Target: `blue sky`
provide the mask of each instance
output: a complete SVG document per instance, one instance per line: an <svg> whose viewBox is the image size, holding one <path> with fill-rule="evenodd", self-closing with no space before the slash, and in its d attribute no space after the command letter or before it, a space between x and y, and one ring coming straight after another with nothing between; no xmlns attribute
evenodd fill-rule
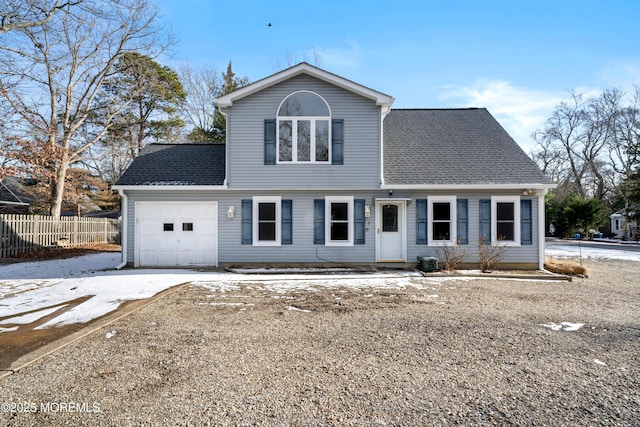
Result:
<svg viewBox="0 0 640 427"><path fill-rule="evenodd" d="M299 1L155 0L163 20L177 37L178 43L164 63L172 67L186 62L195 67L206 64L222 72L231 60L236 74L255 81L303 60L394 97L394 108L433 108L486 107L527 152L533 145L530 134L542 126L556 104L566 99L570 89L595 95L607 88L617 87L627 90L640 83L640 0L495 0L351 1L347 0Z"/></svg>

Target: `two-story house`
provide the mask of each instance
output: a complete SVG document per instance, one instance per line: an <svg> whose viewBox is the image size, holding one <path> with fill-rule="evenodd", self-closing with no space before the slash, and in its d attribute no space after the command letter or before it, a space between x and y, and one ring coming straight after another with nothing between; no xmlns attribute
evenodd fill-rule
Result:
<svg viewBox="0 0 640 427"><path fill-rule="evenodd" d="M227 119L226 144L151 144L142 151L115 186L122 196L123 228L123 264L138 266L212 266L228 263L327 263L415 262L417 256L437 256L440 247L457 243L465 246L466 262L478 262L477 242L482 238L489 244L509 245L504 262L512 268L544 268L544 194L553 186L486 109L391 109L394 98L303 62L217 99L216 103Z"/></svg>

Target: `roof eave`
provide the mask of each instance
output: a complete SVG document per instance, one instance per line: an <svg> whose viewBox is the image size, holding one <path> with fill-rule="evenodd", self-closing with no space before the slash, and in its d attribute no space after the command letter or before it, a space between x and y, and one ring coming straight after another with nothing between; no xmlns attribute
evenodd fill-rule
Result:
<svg viewBox="0 0 640 427"><path fill-rule="evenodd" d="M3 205L8 205L23 206L27 206L31 205L29 203L21 202L14 202L2 200L0 200L0 204Z"/></svg>
<svg viewBox="0 0 640 427"><path fill-rule="evenodd" d="M188 191L203 191L220 190L224 190L228 189L227 185L113 185L111 188L114 190L131 191L129 190L161 191L174 190L178 189Z"/></svg>
<svg viewBox="0 0 640 427"><path fill-rule="evenodd" d="M475 190L520 190L524 189L537 190L546 190L556 188L558 184L530 183L524 183L520 184L382 184L380 189L393 190Z"/></svg>

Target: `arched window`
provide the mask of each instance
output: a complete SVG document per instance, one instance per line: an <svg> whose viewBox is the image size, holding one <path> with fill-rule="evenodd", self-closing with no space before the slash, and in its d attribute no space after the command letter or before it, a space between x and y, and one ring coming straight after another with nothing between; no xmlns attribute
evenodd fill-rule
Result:
<svg viewBox="0 0 640 427"><path fill-rule="evenodd" d="M331 114L328 106L324 99L315 93L308 91L298 91L285 98L278 109L277 119L278 163L285 163L309 162L314 163L328 163L330 159L330 150Z"/></svg>

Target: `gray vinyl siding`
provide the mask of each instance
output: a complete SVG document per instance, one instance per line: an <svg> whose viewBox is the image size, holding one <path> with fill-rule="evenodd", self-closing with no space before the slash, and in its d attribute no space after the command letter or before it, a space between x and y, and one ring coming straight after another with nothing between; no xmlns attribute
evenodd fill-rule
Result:
<svg viewBox="0 0 640 427"><path fill-rule="evenodd" d="M381 111L375 102L338 87L305 75L301 75L237 101L227 111L227 183L230 189L268 189L335 188L368 189L378 188L380 183L380 143ZM323 97L330 107L332 119L344 119L344 165L318 164L286 164L264 165L264 119L276 119L277 110L282 100L291 93L301 90L310 90Z"/></svg>
<svg viewBox="0 0 640 427"><path fill-rule="evenodd" d="M218 201L218 263L284 263L309 262L366 263L375 261L375 238L373 225L365 224L365 244L346 247L315 245L313 241L314 199L330 196L354 196L354 199L364 199L370 204L372 195L365 193L326 192L318 193L296 192L289 193L275 192L254 192L250 194L234 192L188 192L184 191L156 192L128 192L127 262L134 263L135 221L135 201ZM241 205L243 199L250 199L254 196L280 196L284 199L292 200L293 208L292 233L293 239L292 244L277 246L254 246L241 243L241 228L242 222ZM226 216L230 205L235 206L235 216L231 219ZM366 219L373 224L374 216L372 211L371 218Z"/></svg>
<svg viewBox="0 0 640 427"><path fill-rule="evenodd" d="M370 263L376 261L375 207L374 198L389 198L388 191L316 191L310 192L258 191L248 192L226 191L174 191L128 191L127 228L127 262L134 262L135 220L135 201L218 201L218 262L223 263L296 263L307 262ZM370 206L370 217L365 219L365 244L342 247L318 245L313 242L314 200L328 196L348 196L365 200L365 204ZM292 232L292 244L277 246L254 246L241 244L241 205L243 199L250 199L254 196L280 196L293 202ZM490 199L492 195L510 195L506 193L435 193L394 191L393 197L410 199L406 211L407 253L407 262L414 263L418 256L439 256L437 247L416 243L416 199L439 195L454 195L468 200L468 232L469 244L463 246L466 252L465 262L474 263L478 261L477 244L479 233L479 199ZM532 197L533 244L509 248L503 262L537 264L539 251L538 198ZM231 219L226 216L230 205L235 206L235 216Z"/></svg>
<svg viewBox="0 0 640 427"><path fill-rule="evenodd" d="M480 194L476 192L472 193L434 193L418 192L408 193L404 195L400 192L394 192L394 196L402 197L406 196L413 199L433 197L439 195L453 195L460 199L468 199L468 244L460 246L465 250L465 258L463 262L478 263L478 254L477 245L480 234L480 199L491 199L491 195L515 195L511 193L503 193L497 192ZM509 247L502 262L509 263L538 263L539 252L538 203L537 197L528 197L532 202L532 232L533 244ZM416 244L416 203L411 203L408 207L407 217L408 221L407 227L408 233L408 261L413 262L419 256L431 256L441 258L438 253L438 247L424 244Z"/></svg>
<svg viewBox="0 0 640 427"><path fill-rule="evenodd" d="M366 194L348 194L335 192L318 194L296 193L283 194L267 193L260 193L259 196L281 195L283 199L292 199L292 244L277 246L257 246L241 244L241 219L238 215L238 207L243 199L249 199L252 195L223 199L219 201L220 214L219 219L219 263L261 262L288 263L304 262L311 263L333 262L362 263L375 261L375 238L373 226L365 226L365 244L343 247L314 244L314 199L322 198L333 195L353 195L355 199L363 198L371 200ZM227 218L226 212L230 203L236 206L236 217L232 219Z"/></svg>

